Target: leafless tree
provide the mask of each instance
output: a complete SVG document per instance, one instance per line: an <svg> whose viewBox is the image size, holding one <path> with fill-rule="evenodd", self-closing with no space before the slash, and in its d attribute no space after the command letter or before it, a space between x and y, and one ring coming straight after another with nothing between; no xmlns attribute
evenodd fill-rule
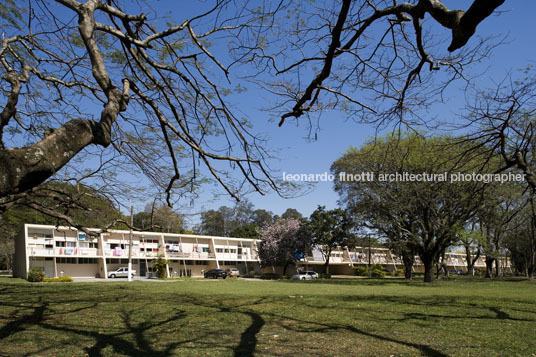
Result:
<svg viewBox="0 0 536 357"><path fill-rule="evenodd" d="M282 99L275 105L280 115L279 127L288 119L306 117L311 121L313 114L332 109L341 109L357 121L374 124L381 127L393 124L408 124L423 123L422 110L441 98L444 91L451 82L457 79L470 80L463 68L477 62L499 42L478 38L467 44L475 33L477 26L496 10L505 0L474 0L466 11L448 9L440 0L416 0L403 2L382 0L296 2L284 1L276 3L279 15L266 20L261 31L263 41L259 47L257 40L250 44L245 40L258 38L254 36L240 38L233 49L245 60L255 62L259 73L270 73L269 82L258 76L252 79ZM444 43L448 30L450 30L450 44Z"/></svg>
<svg viewBox="0 0 536 357"><path fill-rule="evenodd" d="M0 75L5 103L0 115L0 207L4 209L18 202L33 205L28 198L41 188L40 184L60 174L78 185L86 178L101 177L99 183L104 189L119 182L106 182L102 173L121 167L142 172L166 194L169 203L173 194L195 186L200 182L204 170L237 200L245 190L280 189L264 164L268 154L261 145L261 141L250 131L246 120L236 115L226 97L234 95L230 73L232 62L223 63L211 51L210 44L220 42L228 34L240 31L256 14L242 14L232 1L218 0L203 12L186 18L175 24L173 19L166 19L150 8L150 2L123 2L128 11L116 0L95 0L17 1L7 0L1 18L3 30L0 49ZM233 170L242 174L240 179L230 175ZM67 219L54 210L46 210L51 214ZM40 194L55 195L51 190Z"/></svg>
<svg viewBox="0 0 536 357"><path fill-rule="evenodd" d="M530 194L536 193L536 130L535 124L536 116L536 99L534 95L536 88L536 82L533 71L529 68L522 76L526 77L516 81L511 75L494 88L489 90L478 89L473 92L473 101L468 105L467 120L466 125L474 131L464 138L478 143L474 146L487 147L489 155L499 155L505 161L500 171L515 168L525 175L525 182Z"/></svg>
<svg viewBox="0 0 536 357"><path fill-rule="evenodd" d="M166 193L169 203L173 194L195 190L205 172L237 200L244 191L281 190L266 166L267 153L258 139L230 104L242 88L232 82L234 65L251 64L257 65L255 81L283 98L280 126L289 117L298 118L315 110L341 108L365 121L380 125L396 117L400 121L419 116L413 108L424 108L453 80L464 76L463 67L488 54L491 43L482 39L467 46L479 23L492 14L505 0L474 0L467 11L448 9L440 0L414 0L402 3L381 0L297 2L288 1L244 2L217 0L197 15L167 18L150 8L151 2L121 2L117 0L38 0L25 2L6 0L0 18L3 33L0 48L0 71L4 106L0 114L0 208L4 209L16 203L36 204L30 197L42 188L42 182L61 176L81 186L85 178L106 190L121 184L113 168L141 172ZM438 28L452 30L448 53L443 53L442 37L433 35ZM222 44L231 38L233 59L222 55ZM444 68L446 73L435 76L429 74ZM439 78L439 84L429 82L432 77ZM242 174L238 180L232 171Z"/></svg>

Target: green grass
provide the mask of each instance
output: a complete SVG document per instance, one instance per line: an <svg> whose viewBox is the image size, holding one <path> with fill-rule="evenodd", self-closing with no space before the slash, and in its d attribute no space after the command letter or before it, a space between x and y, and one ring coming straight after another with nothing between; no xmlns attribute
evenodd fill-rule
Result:
<svg viewBox="0 0 536 357"><path fill-rule="evenodd" d="M197 356L201 355L218 356L388 356L392 355L461 356L531 356L536 350L536 283L528 281L498 281L470 280L444 281L428 284L391 279L381 280L333 280L311 282L289 281L200 280L194 279L160 282L134 282L55 284L45 283L28 283L15 279L0 278L0 355L111 356Z"/></svg>

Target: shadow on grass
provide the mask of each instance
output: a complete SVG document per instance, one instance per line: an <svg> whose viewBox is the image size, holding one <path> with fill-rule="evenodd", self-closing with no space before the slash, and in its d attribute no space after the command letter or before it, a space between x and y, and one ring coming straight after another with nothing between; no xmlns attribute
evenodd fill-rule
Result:
<svg viewBox="0 0 536 357"><path fill-rule="evenodd" d="M336 296L326 295L321 298L292 300L285 296L258 297L222 296L186 294L178 295L174 292L159 292L158 299L165 306L158 316L151 316L146 313L155 302L155 293L151 290L143 291L117 286L112 291L106 288L83 294L87 287L70 287L68 295L65 290L57 292L49 288L30 289L25 285L13 289L19 291L2 300L2 305L13 309L13 314L1 317L9 323L0 328L0 346L3 339L23 331L30 326L37 326L44 330L43 335L48 337L47 331L55 331L60 336L65 336L79 344L84 340L92 339L82 350L89 356L100 356L111 353L106 348L111 348L113 353L131 356L175 356L178 348L188 348L192 342L202 343L204 349L220 347L232 352L236 356L252 356L258 352L259 334L268 321L290 331L305 333L320 333L341 332L349 338L367 337L377 341L390 343L415 349L428 356L446 356L443 352L428 345L428 341L413 342L390 336L388 331L375 332L333 319L317 322L313 316L300 316L294 311L302 306L311 312L320 309L348 309L348 313L355 313L362 309L381 315L381 308L365 305L361 309L350 303L358 301L377 304L455 307L461 310L449 310L446 314L400 311L401 318L385 318L393 321L406 320L416 324L421 320L434 319L488 319L532 322L536 320L515 318L498 306L486 306L487 300L476 303L467 297L460 299L452 296L430 295L419 297L384 295L351 296L347 295ZM177 340L154 343L160 332L179 325L188 317L187 308L200 307L193 312L215 311L210 324L197 337L187 336ZM67 325L60 316L98 308L105 310L111 308L120 309L117 326L113 326L113 331L91 330L78 321ZM222 327L216 323L220 318L221 314L238 314L241 322L228 327L238 331L241 339L234 344L227 342L211 342ZM27 354L43 354L43 350L57 355L60 343L51 339L48 345L43 345L41 351L32 351ZM263 304L270 304L269 309L284 306L294 312L286 313L271 311L258 307ZM470 316L462 312L471 309L487 309L495 315L477 314ZM364 285L393 284L404 284L404 280L382 281L369 281ZM316 284L333 283L334 279L311 283ZM181 310L172 311L173 304L181 306ZM128 306L134 302L138 303L138 309ZM19 317L20 312L29 309L29 313ZM87 305L68 307L73 303ZM136 321L135 317L142 317L143 321ZM295 322L287 326L286 321ZM414 284L429 286L420 282ZM527 307L527 312L535 313ZM46 297L35 296L41 294Z"/></svg>
<svg viewBox="0 0 536 357"><path fill-rule="evenodd" d="M298 332L316 333L325 333L331 331L345 331L364 336L370 337L382 341L394 343L417 349L425 355L443 357L447 355L424 344L413 343L369 332L350 325L311 321L304 319L300 319L268 312L264 312L260 314L248 308L256 305L264 301L268 302L272 299L261 299L251 303L232 306L222 307L218 304L211 304L204 300L202 301L189 299L188 302L195 305L217 309L223 312L237 312L251 317L251 325L241 334L241 341L234 351L234 356L253 356L256 350L257 338L256 336L266 321L262 316L267 316L277 320L293 321L302 326L312 325L318 327L314 328L294 328L287 326L280 326L286 329Z"/></svg>
<svg viewBox="0 0 536 357"><path fill-rule="evenodd" d="M27 315L22 316L8 323L1 328L0 329L0 341L12 335L22 331L28 326L41 323L43 321L43 317L48 304L46 303L41 303L41 299L39 299L39 305L33 308L33 312ZM14 311L13 316L17 314L18 310Z"/></svg>

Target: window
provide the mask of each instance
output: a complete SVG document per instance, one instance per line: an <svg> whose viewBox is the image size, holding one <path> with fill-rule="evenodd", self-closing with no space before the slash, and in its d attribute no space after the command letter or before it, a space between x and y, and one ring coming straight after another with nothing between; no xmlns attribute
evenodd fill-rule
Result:
<svg viewBox="0 0 536 357"><path fill-rule="evenodd" d="M216 248L216 252L219 253L223 253L223 249L221 248Z"/></svg>
<svg viewBox="0 0 536 357"><path fill-rule="evenodd" d="M97 263L97 259L95 258L78 258L78 263L81 264L95 264Z"/></svg>
<svg viewBox="0 0 536 357"><path fill-rule="evenodd" d="M89 248L89 242L79 242L79 247L82 248Z"/></svg>
<svg viewBox="0 0 536 357"><path fill-rule="evenodd" d="M203 253L210 253L210 248L206 247L203 247L202 250Z"/></svg>
<svg viewBox="0 0 536 357"><path fill-rule="evenodd" d="M120 264L128 264L128 259L121 259L120 262Z"/></svg>
<svg viewBox="0 0 536 357"><path fill-rule="evenodd" d="M65 242L63 241L56 241L56 247L65 247Z"/></svg>
<svg viewBox="0 0 536 357"><path fill-rule="evenodd" d="M76 264L76 258L57 258L57 263L64 264Z"/></svg>
<svg viewBox="0 0 536 357"><path fill-rule="evenodd" d="M66 242L66 246L69 247L76 247L76 242Z"/></svg>
<svg viewBox="0 0 536 357"><path fill-rule="evenodd" d="M197 260L199 261L195 261L195 265L208 265L208 261L207 261Z"/></svg>
<svg viewBox="0 0 536 357"><path fill-rule="evenodd" d="M98 242L90 242L89 244L89 248L98 248Z"/></svg>

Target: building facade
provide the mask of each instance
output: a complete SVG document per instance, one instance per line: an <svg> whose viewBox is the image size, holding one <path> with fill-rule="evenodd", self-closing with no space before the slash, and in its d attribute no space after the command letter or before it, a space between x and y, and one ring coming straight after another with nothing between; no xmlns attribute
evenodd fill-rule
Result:
<svg viewBox="0 0 536 357"><path fill-rule="evenodd" d="M25 224L15 244L14 277L26 278L29 269L35 267L41 268L48 277L68 276L73 277L98 277L107 279L111 271L128 265L130 230L113 230L103 233L96 229L89 229L96 234L91 236L71 227ZM136 270L136 276L147 277L152 273L154 261L160 256L167 260L167 277L203 276L204 271L216 268L238 268L242 275L250 273L261 274L261 264L257 253L260 240L252 239L152 232L141 232L133 231L132 236L132 269ZM345 247L338 247L331 252L329 264L329 273L336 275L353 275L353 267L380 264L387 270L392 271L403 268L402 259L386 248L372 247L358 247L351 250ZM290 276L298 270L311 270L320 272L326 260L320 249L314 248L294 267L290 267L285 273ZM445 262L449 271L465 272L467 268L465 253L446 253ZM417 273L424 272L424 266L417 256L412 270ZM480 256L475 265L476 270L485 270L485 256ZM283 267L265 267L263 271L283 274ZM511 269L508 259L499 260L502 272Z"/></svg>
<svg viewBox="0 0 536 357"><path fill-rule="evenodd" d="M44 225L25 224L22 231L15 244L14 276L25 278L29 269L33 267L41 268L48 277L68 276L75 277L96 277L107 278L109 273L128 264L130 231L122 230L112 230L90 236L72 227L60 227ZM251 271L261 272L257 252L258 240L182 234L151 232L133 232L132 234L132 269L136 270L136 276L149 276L152 271L153 262L160 256L168 261L167 268L168 277L193 276L202 276L205 270L216 268L238 268L243 275ZM89 231L98 232L97 228Z"/></svg>

